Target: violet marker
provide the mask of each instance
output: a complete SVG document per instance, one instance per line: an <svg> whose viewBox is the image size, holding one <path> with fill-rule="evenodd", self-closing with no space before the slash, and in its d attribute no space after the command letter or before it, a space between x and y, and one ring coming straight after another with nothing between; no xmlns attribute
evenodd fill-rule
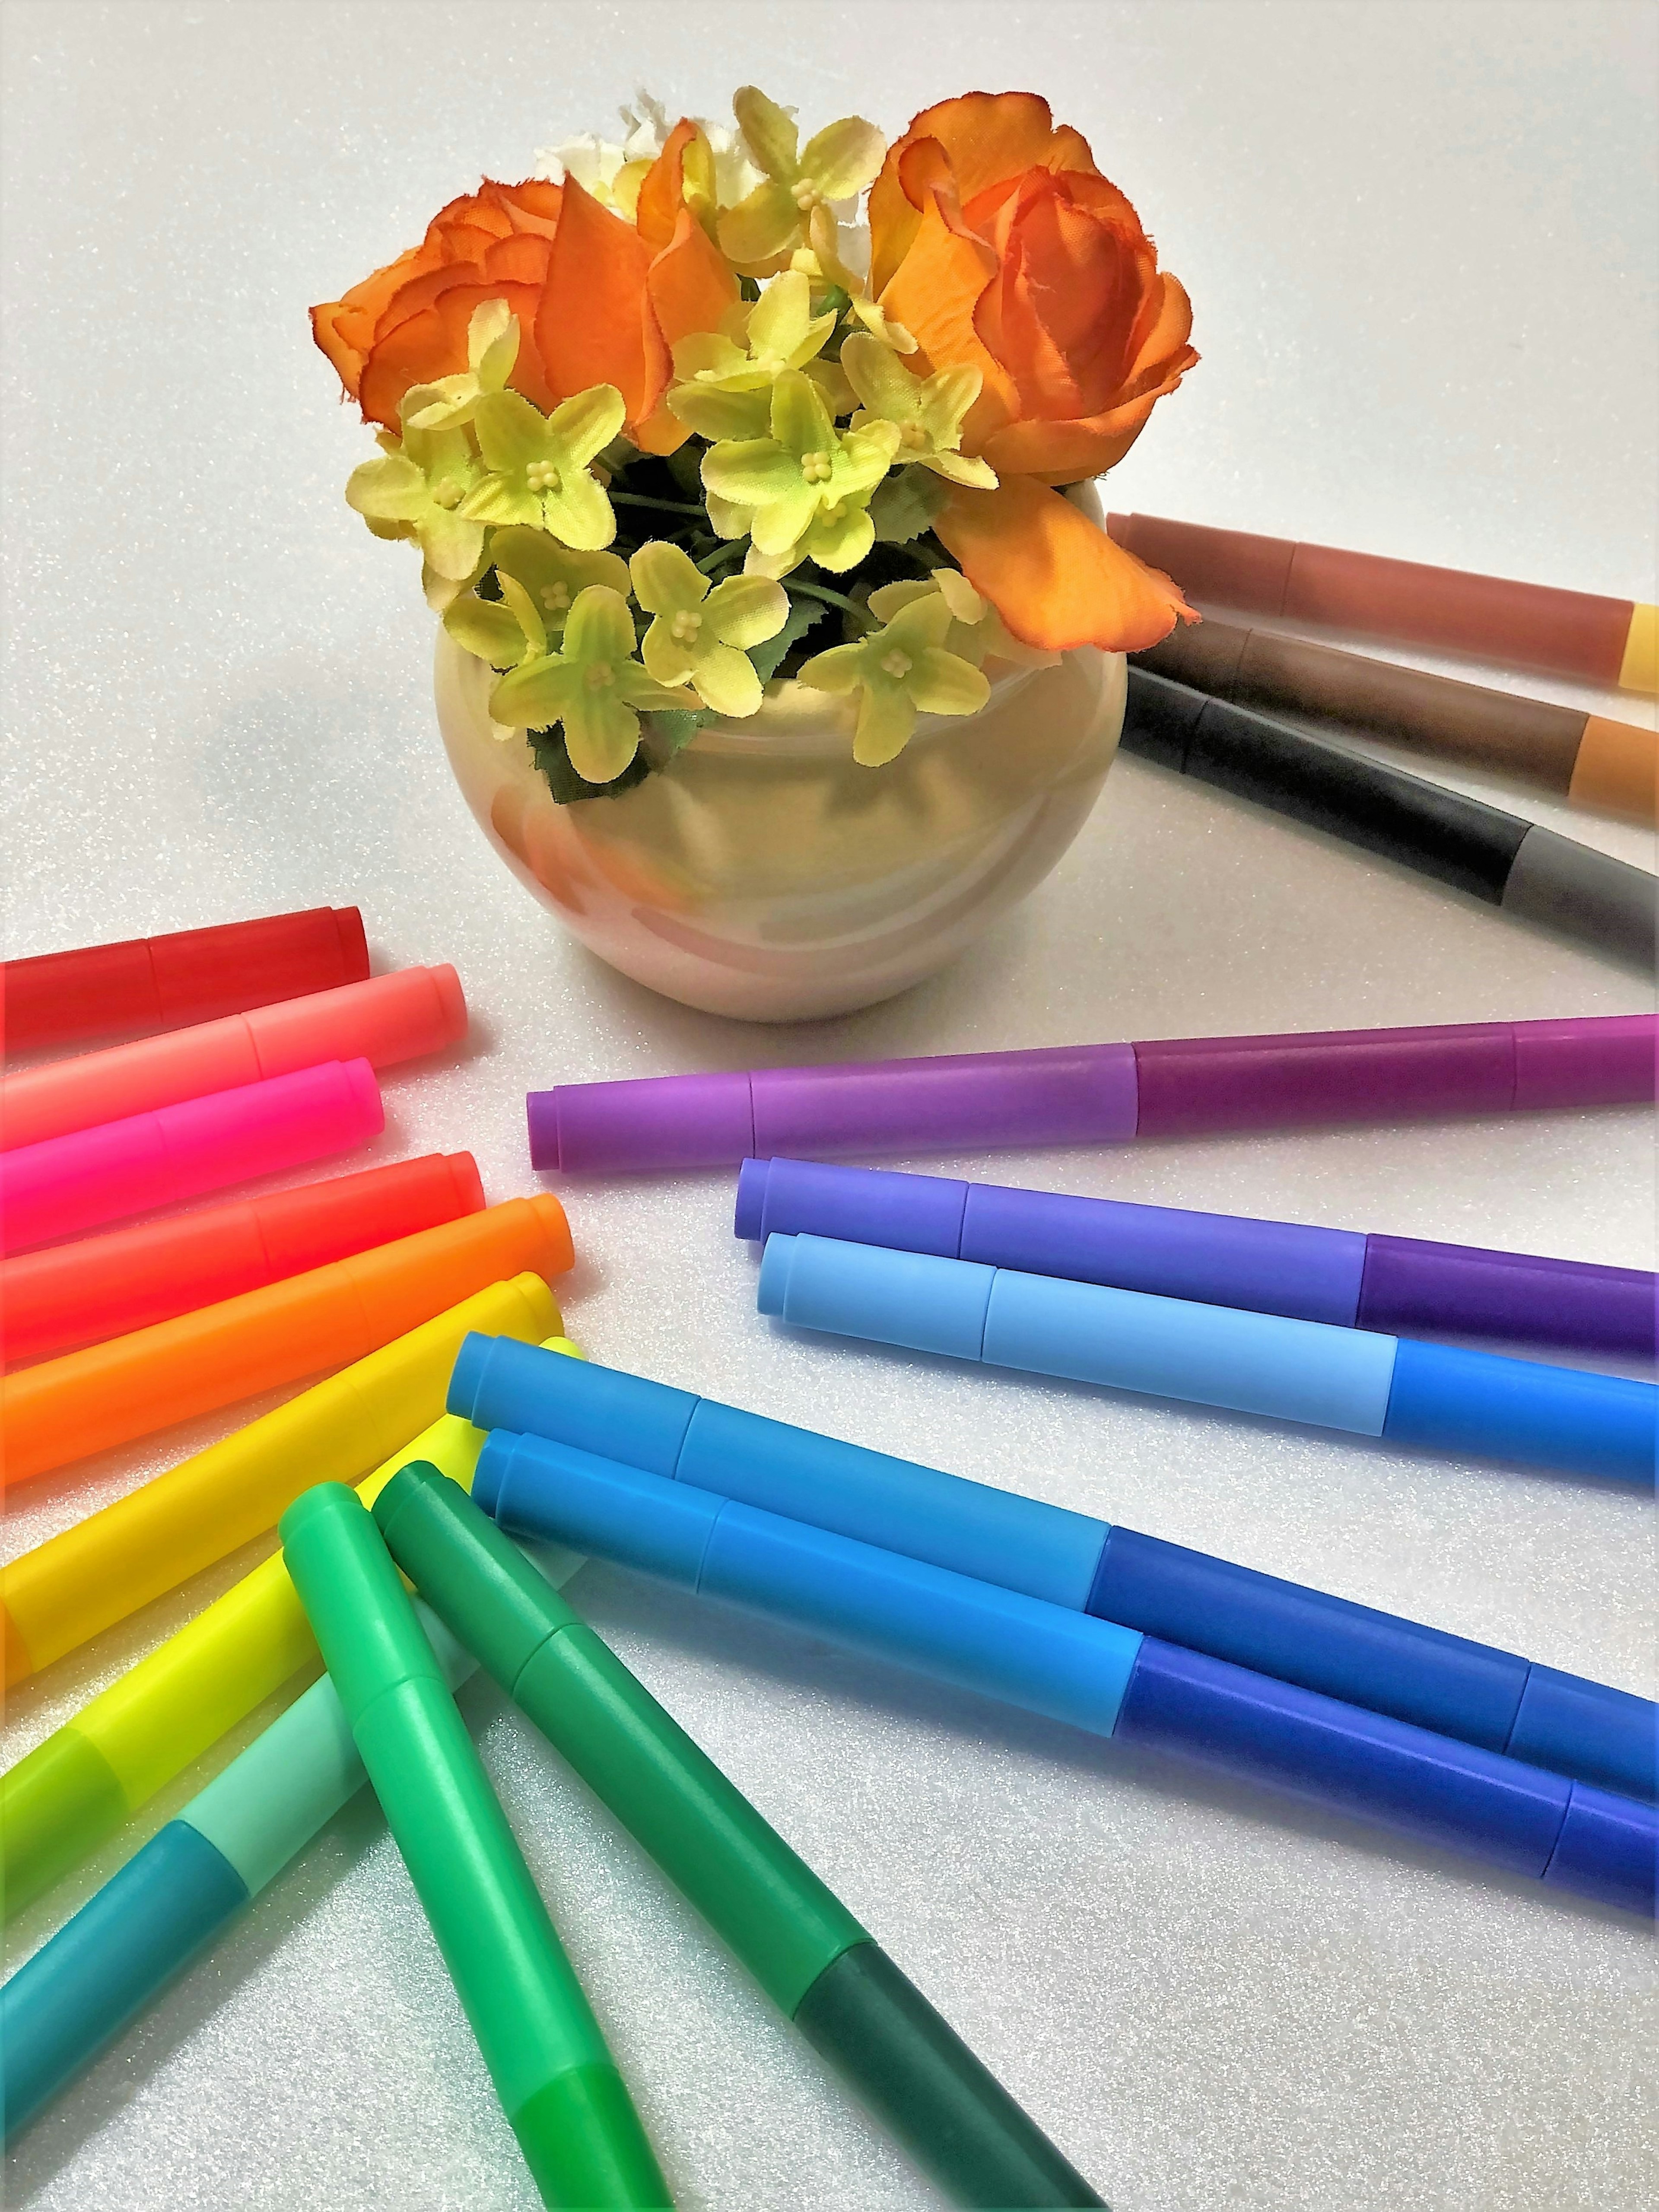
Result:
<svg viewBox="0 0 1659 2212"><path fill-rule="evenodd" d="M739 1171L734 1230L738 1237L762 1243L774 1233L808 1235L1389 1334L1445 1336L1558 1348L1650 1364L1655 1358L1657 1279L1651 1272L1421 1240L977 1183L882 1170L775 1158L744 1160Z"/></svg>
<svg viewBox="0 0 1659 2212"><path fill-rule="evenodd" d="M1638 1103L1654 1100L1656 1018L1644 1015L1207 1039L1181 1039L802 1067L783 1067L566 1085L527 1095L532 1164L567 1173L632 1172L732 1164L747 1158L1086 1145L1253 1130Z"/></svg>

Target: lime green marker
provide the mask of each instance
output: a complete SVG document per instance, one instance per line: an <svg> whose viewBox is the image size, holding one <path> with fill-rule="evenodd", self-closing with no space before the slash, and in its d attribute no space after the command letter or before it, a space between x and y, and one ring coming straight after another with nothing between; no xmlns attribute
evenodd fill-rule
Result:
<svg viewBox="0 0 1659 2212"><path fill-rule="evenodd" d="M406 1465L380 1493L373 1510L392 1554L439 1619L541 1729L872 2112L957 2203L981 2207L1101 2207L1101 2198L834 1895L459 1486L427 1462Z"/></svg>
<svg viewBox="0 0 1659 2212"><path fill-rule="evenodd" d="M330 1482L307 1491L284 1514L279 1527L286 1558L362 1758L438 1942L503 2107L546 2205L664 2209L672 2202L636 2112L370 1514L353 1492Z"/></svg>

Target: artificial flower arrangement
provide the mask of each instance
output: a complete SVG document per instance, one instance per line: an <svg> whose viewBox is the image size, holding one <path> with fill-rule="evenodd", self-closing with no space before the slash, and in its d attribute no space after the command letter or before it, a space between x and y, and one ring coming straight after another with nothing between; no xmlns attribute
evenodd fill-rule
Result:
<svg viewBox="0 0 1659 2212"><path fill-rule="evenodd" d="M926 110L890 149L872 124L845 118L801 143L791 113L749 87L735 95L736 133L644 104L621 147L586 139L543 159L544 174L512 186L489 182L439 212L421 244L312 316L315 336L382 448L350 476L346 499L375 535L419 547L427 598L455 641L492 668L491 719L525 735L557 799L623 789L663 764L710 718L750 716L781 678L855 700L854 757L876 768L900 752L922 715L972 715L990 696L986 665L1049 662L1075 646L1136 650L1191 615L1170 580L1136 561L1062 493L1113 466L1194 361L1187 296L1083 140L1033 94L969 94Z"/></svg>

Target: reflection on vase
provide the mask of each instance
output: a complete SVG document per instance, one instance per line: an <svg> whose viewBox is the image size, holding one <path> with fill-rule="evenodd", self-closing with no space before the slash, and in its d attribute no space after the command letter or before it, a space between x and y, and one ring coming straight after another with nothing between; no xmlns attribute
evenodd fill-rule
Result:
<svg viewBox="0 0 1659 2212"><path fill-rule="evenodd" d="M1048 873L1086 820L1114 754L1124 707L1123 659L1085 649L1047 669L994 671L991 704L971 719L927 718L899 758L875 770L852 761L850 704L784 684L748 722L711 724L661 770L623 793L562 806L555 803L521 734L502 731L487 715L490 672L439 631L436 672L438 715L452 765L473 813L515 872L591 949L626 974L680 1001L722 1014L773 1020L826 1016L874 1003L941 967Z"/></svg>

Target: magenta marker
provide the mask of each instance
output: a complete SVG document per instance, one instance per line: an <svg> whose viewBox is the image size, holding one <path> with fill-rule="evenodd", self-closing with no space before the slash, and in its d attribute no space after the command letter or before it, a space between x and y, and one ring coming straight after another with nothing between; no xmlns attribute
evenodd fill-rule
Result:
<svg viewBox="0 0 1659 2212"><path fill-rule="evenodd" d="M378 1133L385 1124L374 1071L366 1059L331 1061L0 1152L0 1249L16 1251L76 1237L94 1227L350 1149Z"/></svg>
<svg viewBox="0 0 1659 2212"><path fill-rule="evenodd" d="M532 1164L568 1173L609 1173L714 1165L763 1158L1118 1143L1141 1139L1646 1102L1655 1098L1656 1016L1645 1015L1212 1039L1181 1039L806 1067L787 1067L568 1085L527 1097Z"/></svg>

